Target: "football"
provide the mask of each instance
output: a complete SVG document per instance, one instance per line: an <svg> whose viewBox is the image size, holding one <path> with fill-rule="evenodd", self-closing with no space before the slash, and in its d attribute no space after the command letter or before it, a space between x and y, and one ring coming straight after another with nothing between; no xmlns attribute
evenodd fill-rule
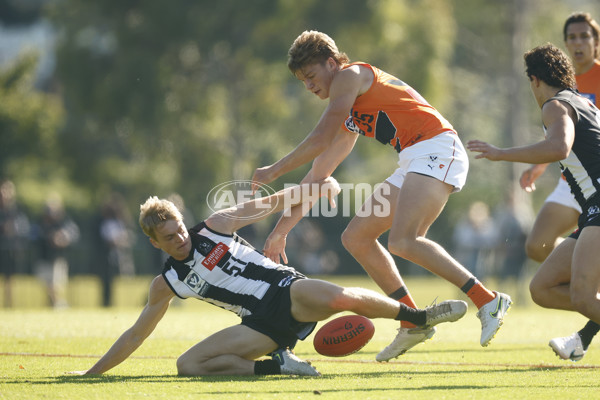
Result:
<svg viewBox="0 0 600 400"><path fill-rule="evenodd" d="M371 320L363 316L357 315L348 315L333 319L321 327L314 336L313 343L315 349L319 354L331 357L343 357L354 353L358 351L366 345L370 341L374 334L375 328Z"/></svg>

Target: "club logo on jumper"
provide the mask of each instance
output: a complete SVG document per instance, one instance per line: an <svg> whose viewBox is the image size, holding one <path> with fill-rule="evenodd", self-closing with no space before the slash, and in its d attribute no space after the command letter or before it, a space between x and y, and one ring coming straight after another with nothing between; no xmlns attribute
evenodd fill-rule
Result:
<svg viewBox="0 0 600 400"><path fill-rule="evenodd" d="M212 248L212 245L209 243L203 241L199 243L198 248L199 252L204 256L208 255Z"/></svg>
<svg viewBox="0 0 600 400"><path fill-rule="evenodd" d="M185 282L188 287L195 291L201 286L202 281L200 277L194 272L192 271L186 278Z"/></svg>
<svg viewBox="0 0 600 400"><path fill-rule="evenodd" d="M228 246L221 242L215 246L211 252L206 256L202 262L202 265L208 269L208 270L212 271L214 268L227 252L229 250Z"/></svg>
<svg viewBox="0 0 600 400"><path fill-rule="evenodd" d="M364 132L356 125L352 115L349 115L345 121L345 127L351 132L364 135Z"/></svg>
<svg viewBox="0 0 600 400"><path fill-rule="evenodd" d="M284 278L278 283L278 286L283 288L288 286L292 283L293 277L289 276Z"/></svg>
<svg viewBox="0 0 600 400"><path fill-rule="evenodd" d="M265 198L277 192L267 184L258 184L256 192L253 194L251 180L233 180L218 185L211 189L207 195L206 202L211 211L215 212L235 206L239 208L244 206L244 203L257 199ZM259 201L246 205L252 208L253 212L242 217L238 216L229 218L244 219L253 219L257 217L268 215L276 204L269 204ZM228 213L223 213L222 216L228 217Z"/></svg>

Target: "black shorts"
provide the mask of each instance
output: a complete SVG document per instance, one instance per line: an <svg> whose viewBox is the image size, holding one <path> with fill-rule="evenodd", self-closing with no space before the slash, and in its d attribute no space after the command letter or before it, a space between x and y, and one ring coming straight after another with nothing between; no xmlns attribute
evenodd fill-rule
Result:
<svg viewBox="0 0 600 400"><path fill-rule="evenodd" d="M280 348L288 347L292 350L296 344L298 339L303 340L310 335L318 322L299 322L294 319L291 314L291 309L290 285L277 289L270 298L269 301L265 301L253 314L242 318L241 324L246 326L267 336L277 343ZM296 278L290 281L294 281L303 278Z"/></svg>
<svg viewBox="0 0 600 400"><path fill-rule="evenodd" d="M589 199L586 202L582 207L582 212L578 220L578 227L576 231L572 233L569 237L577 239L584 228L588 226L600 226L600 194L598 192Z"/></svg>

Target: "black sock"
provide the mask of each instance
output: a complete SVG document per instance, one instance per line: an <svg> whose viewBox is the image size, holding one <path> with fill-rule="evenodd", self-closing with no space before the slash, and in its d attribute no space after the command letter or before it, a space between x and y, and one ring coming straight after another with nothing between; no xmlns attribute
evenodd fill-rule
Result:
<svg viewBox="0 0 600 400"><path fill-rule="evenodd" d="M593 338L600 329L600 325L590 320L578 333L582 341L583 349L586 351Z"/></svg>
<svg viewBox="0 0 600 400"><path fill-rule="evenodd" d="M254 375L270 375L281 374L280 364L275 360L261 360L255 361L254 368Z"/></svg>
<svg viewBox="0 0 600 400"><path fill-rule="evenodd" d="M408 294L408 292L405 286L402 286L397 290L392 293L391 293L387 296L391 298L394 300L399 300Z"/></svg>
<svg viewBox="0 0 600 400"><path fill-rule="evenodd" d="M470 289L478 282L474 277L472 277L467 281L463 287L461 287L461 291L467 294Z"/></svg>
<svg viewBox="0 0 600 400"><path fill-rule="evenodd" d="M426 324L426 311L421 309L412 308L402 303L399 303L400 309L398 314L395 318L395 320L405 321L410 322L418 326L422 326Z"/></svg>

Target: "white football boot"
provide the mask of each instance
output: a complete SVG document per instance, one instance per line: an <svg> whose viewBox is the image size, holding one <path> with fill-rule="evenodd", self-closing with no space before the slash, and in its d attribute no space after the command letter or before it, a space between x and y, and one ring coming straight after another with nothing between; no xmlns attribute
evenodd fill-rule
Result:
<svg viewBox="0 0 600 400"><path fill-rule="evenodd" d="M567 337L560 337L550 340L549 345L552 348L556 355L565 360L577 361L581 360L584 356L586 352L583 348L583 346L580 335L577 332Z"/></svg>
<svg viewBox="0 0 600 400"><path fill-rule="evenodd" d="M487 303L479 309L476 315L481 320L482 330L480 342L481 346L486 347L494 337L503 323L503 319L512 303L510 296L506 294L498 292L493 292L497 294L493 300Z"/></svg>

